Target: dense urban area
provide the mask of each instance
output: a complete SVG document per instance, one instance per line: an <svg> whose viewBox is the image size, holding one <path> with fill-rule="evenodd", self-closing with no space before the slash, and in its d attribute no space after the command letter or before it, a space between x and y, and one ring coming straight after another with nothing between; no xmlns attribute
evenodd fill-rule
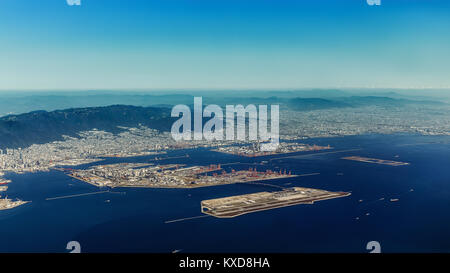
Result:
<svg viewBox="0 0 450 273"><path fill-rule="evenodd" d="M23 172L46 171L53 167L60 165L78 165L97 161L104 157L125 157L166 153L167 150L184 148L213 147L223 152L242 154L258 155L254 148L259 143L248 141L187 141L177 142L172 139L170 132L162 132L142 126L138 128L124 128L124 132L116 134L95 129L78 133L79 137L64 136L64 140L43 144L35 144L25 148L11 149L0 149L0 172L9 171L19 173ZM377 107L367 107L319 110L311 111L280 111L280 140L299 140L307 138L330 137L376 133L384 134L403 133L408 133L428 135L450 135L450 108L446 106L432 107L422 106L418 107L408 106L401 109ZM329 149L330 147L309 146L296 144L295 148L282 142L279 152L287 152L320 149ZM236 144L252 144L244 147L235 146L227 149L227 146Z"/></svg>

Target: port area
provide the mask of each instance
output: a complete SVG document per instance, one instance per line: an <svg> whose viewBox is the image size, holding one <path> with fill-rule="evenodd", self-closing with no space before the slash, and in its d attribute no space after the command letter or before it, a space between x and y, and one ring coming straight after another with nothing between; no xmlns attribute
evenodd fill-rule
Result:
<svg viewBox="0 0 450 273"><path fill-rule="evenodd" d="M342 159L356 161L370 163L386 165L393 166L399 166L410 165L410 163L387 160L371 158L369 158L358 156L352 156L348 157L342 157Z"/></svg>
<svg viewBox="0 0 450 273"><path fill-rule="evenodd" d="M155 165L151 163L119 163L121 164L99 165L83 170L78 170L58 168L63 171L68 175L74 178L91 184L98 187L138 187L161 188L191 188L240 183L294 177L298 176L286 171L274 172L270 170L261 172L254 169L236 171L232 169L230 172L226 172L220 165L198 166L185 167L185 165L179 164Z"/></svg>
<svg viewBox="0 0 450 273"><path fill-rule="evenodd" d="M31 201L26 201L18 200L14 201L10 199L6 198L0 198L0 211L14 208L30 202ZM11 180L5 179L0 177L0 192L6 192L8 188L7 184L11 183ZM0 172L0 176L4 176L4 172Z"/></svg>
<svg viewBox="0 0 450 273"><path fill-rule="evenodd" d="M292 188L288 188L281 191L273 192L262 192L228 197L201 201L201 212L219 218L230 218L250 213L283 207L304 204L312 204L317 201L342 197L349 196L350 192L332 192L323 190L308 188L294 187Z"/></svg>
<svg viewBox="0 0 450 273"><path fill-rule="evenodd" d="M278 144L276 150L272 151L262 151L261 148L262 143L257 142L250 145L220 147L211 151L221 152L222 153L248 157L256 157L274 155L287 154L299 152L312 151L328 150L333 148L329 146L325 146L311 145L299 143L289 143L283 142Z"/></svg>
<svg viewBox="0 0 450 273"><path fill-rule="evenodd" d="M0 199L0 211L2 210L6 210L14 208L25 204L30 202L31 201L26 201L18 200L14 201L10 199L4 198L2 199Z"/></svg>

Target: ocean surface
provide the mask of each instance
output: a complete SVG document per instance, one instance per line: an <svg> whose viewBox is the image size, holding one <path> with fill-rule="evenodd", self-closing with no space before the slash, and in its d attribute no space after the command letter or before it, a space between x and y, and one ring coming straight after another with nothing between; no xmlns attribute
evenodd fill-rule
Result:
<svg viewBox="0 0 450 273"><path fill-rule="evenodd" d="M172 189L116 188L112 192L53 200L45 200L52 197L103 191L87 183L75 180L58 171L20 174L7 173L4 177L12 180L6 193L9 198L18 198L32 202L11 210L0 211L0 252L69 252L66 248L68 241L79 241L82 252L170 252L177 250L184 252L370 252L366 248L368 241L379 241L382 252L450 252L450 137L403 135L368 135L308 140L302 142L334 146L333 151L308 152L259 158L246 158L209 151L205 149L170 151L168 156L189 154L190 158L156 161L160 164L174 163L197 164L237 163L223 167L247 170L250 166L258 169L289 170L294 174L320 173L319 175L273 180L264 182L283 187L302 186L334 191L350 191L351 195L343 198L321 201L311 205L300 205L253 213L229 219L206 217L167 223L165 221L200 216L200 200L257 192L280 190L276 187L251 184L239 184L190 189ZM344 160L340 157L353 155L408 162L408 166L391 166ZM85 168L91 165L120 162L153 162L153 156L113 159L76 167ZM391 202L390 198L398 198L399 202ZM260 161L270 161L261 166Z"/></svg>

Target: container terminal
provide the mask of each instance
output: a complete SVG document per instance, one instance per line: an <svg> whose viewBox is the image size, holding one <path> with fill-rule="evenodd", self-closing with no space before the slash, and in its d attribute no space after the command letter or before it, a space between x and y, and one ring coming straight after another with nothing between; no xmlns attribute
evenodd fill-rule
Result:
<svg viewBox="0 0 450 273"><path fill-rule="evenodd" d="M257 171L256 168L251 168L237 171L233 169L229 171L224 170L220 164L213 164L206 166L197 166L185 167L185 165L179 164L153 165L152 163L119 163L121 164L102 165L94 166L85 170L79 170L59 168L68 175L76 179L89 183L98 187L143 187L166 188L189 188L249 182L274 179L288 178L297 176L286 170L280 170L276 172L271 170Z"/></svg>
<svg viewBox="0 0 450 273"><path fill-rule="evenodd" d="M324 146L303 144L301 143L291 143L283 142L278 144L277 148L273 151L261 151L261 143L257 142L250 145L232 146L224 147L220 147L212 151L223 153L247 157L257 157L274 155L278 155L310 151L316 151L334 149L330 145Z"/></svg>

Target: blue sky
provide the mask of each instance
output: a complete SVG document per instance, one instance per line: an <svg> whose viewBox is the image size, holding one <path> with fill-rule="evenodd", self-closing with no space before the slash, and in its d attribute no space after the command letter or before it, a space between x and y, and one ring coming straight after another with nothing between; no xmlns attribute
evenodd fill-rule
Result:
<svg viewBox="0 0 450 273"><path fill-rule="evenodd" d="M209 89L272 89L348 87L450 88L450 0L382 0L381 6L368 6L365 0L106 0L81 0L82 6L68 6L65 0L0 0L0 90L33 89Z"/></svg>

